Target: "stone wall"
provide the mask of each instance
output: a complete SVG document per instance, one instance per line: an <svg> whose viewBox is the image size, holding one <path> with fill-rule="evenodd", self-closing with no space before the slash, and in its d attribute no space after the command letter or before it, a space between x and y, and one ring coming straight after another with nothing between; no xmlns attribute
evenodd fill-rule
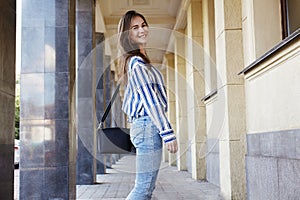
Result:
<svg viewBox="0 0 300 200"><path fill-rule="evenodd" d="M76 173L75 168L76 162L75 157L76 149L74 144L76 139L73 123L75 119L74 110L74 79L75 75L74 60L75 56L74 42L75 12L74 1L39 1L30 0L26 1L22 1L22 33L21 92L21 114L20 118L21 122L20 142L21 150L20 173L20 199L74 199L76 194L75 179Z"/></svg>
<svg viewBox="0 0 300 200"><path fill-rule="evenodd" d="M291 130L272 132L253 134L247 134L247 151L248 149L246 160L247 168L247 183L248 199L258 200L269 199L296 199L300 196L300 192L299 188L300 184L300 150L299 146L300 138L300 129L295 130Z"/></svg>
<svg viewBox="0 0 300 200"><path fill-rule="evenodd" d="M15 102L15 58L16 28L16 2L13 0L9 0L7 1L0 1L0 27L1 31L0 38L0 170L0 199L13 199L14 161L14 124Z"/></svg>

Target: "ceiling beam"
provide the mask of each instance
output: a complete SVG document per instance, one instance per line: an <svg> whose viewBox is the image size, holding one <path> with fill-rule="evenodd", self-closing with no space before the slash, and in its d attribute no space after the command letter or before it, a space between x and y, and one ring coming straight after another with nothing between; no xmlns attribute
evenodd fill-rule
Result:
<svg viewBox="0 0 300 200"><path fill-rule="evenodd" d="M105 25L103 17L100 6L99 1L96 1L95 14L95 31L98 32L105 33L106 31Z"/></svg>

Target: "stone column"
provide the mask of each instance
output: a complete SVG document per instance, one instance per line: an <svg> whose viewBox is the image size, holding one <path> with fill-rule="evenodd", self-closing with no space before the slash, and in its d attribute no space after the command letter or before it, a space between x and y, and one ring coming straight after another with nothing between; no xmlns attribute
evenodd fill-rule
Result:
<svg viewBox="0 0 300 200"><path fill-rule="evenodd" d="M115 88L113 87L114 81L111 81L111 68L110 64L111 60L111 56L105 55L104 56L103 78L103 90L104 92L102 97L104 100L103 99L104 104L103 105L103 109L105 109L108 105L111 99L112 93L113 93ZM116 119L112 117L113 110L111 108L110 112L109 112L104 124L105 127L112 127L112 122L117 124L116 126L120 125ZM102 155L105 157L106 161L106 167L112 168L113 159L113 156L111 155ZM119 99L114 102L113 106L115 106L118 104L119 100L118 102ZM121 110L122 109L118 110L121 111Z"/></svg>
<svg viewBox="0 0 300 200"><path fill-rule="evenodd" d="M104 79L103 72L106 67L105 68L104 61L105 61L104 52L105 45L104 44L105 37L103 33L95 33L96 45L95 53L96 55L96 82L96 111L97 123L99 123L101 119L104 112L105 107L104 92ZM100 174L104 174L106 171L106 156L100 154L97 150L97 173Z"/></svg>
<svg viewBox="0 0 300 200"><path fill-rule="evenodd" d="M22 34L21 89L21 134L20 191L20 200L27 199L75 199L76 192L75 175L75 168L76 162L75 158L76 146L73 144L76 139L74 128L75 115L72 109L74 109L74 84L75 70L74 63L75 48L74 44L75 10L75 2L70 0L64 1L40 1L28 0L22 2Z"/></svg>
<svg viewBox="0 0 300 200"><path fill-rule="evenodd" d="M97 56L95 48L94 19L94 10L95 8L93 0L87 0L85 1L77 0L76 9L76 28L77 48L76 46L77 53L76 57L77 63L77 70L78 74L77 79L77 119L78 134L77 167L77 185L91 184L95 183L96 179L96 128L97 122L95 109L96 111L96 65L95 61Z"/></svg>
<svg viewBox="0 0 300 200"><path fill-rule="evenodd" d="M204 63L205 85L205 98L203 99L205 104L206 118L206 144L207 148L205 156L206 166L206 180L209 182L219 186L220 179L219 176L219 128L223 121L224 117L222 115L225 113L218 110L217 85L217 78L215 62L215 54L216 50L215 45L215 30L214 7L214 1L208 0L202 0L203 16L203 43L204 53L203 57ZM221 116L218 119L217 116Z"/></svg>
<svg viewBox="0 0 300 200"><path fill-rule="evenodd" d="M166 54L165 56L164 54L163 63L163 67L165 67L164 74L165 72L164 76L165 84L167 91L168 98L169 100L170 92L168 89L168 62L169 64L168 59L168 54ZM163 150L162 161L165 162L169 162L169 153L165 145L163 145ZM169 108L168 106L168 111L167 115L169 120L170 120L169 115L170 109L170 105L168 104Z"/></svg>
<svg viewBox="0 0 300 200"><path fill-rule="evenodd" d="M205 160L206 144L206 113L205 106L201 100L205 95L205 88L203 62L204 64L203 58L204 54L203 45L203 26L202 19L203 21L202 10L202 2L198 0L192 0L188 8L187 13L187 34L188 38L186 55L187 53L186 67L187 65L186 79L188 83L188 113L187 117L189 138L191 153L191 167L192 177L195 179L206 179L206 164Z"/></svg>
<svg viewBox="0 0 300 200"><path fill-rule="evenodd" d="M187 170L187 159L188 143L187 110L187 85L186 74L185 51L185 38L182 30L181 32L175 33L175 82L176 116L176 130L178 142L178 147L177 166L178 170Z"/></svg>
<svg viewBox="0 0 300 200"><path fill-rule="evenodd" d="M15 58L16 28L16 2L13 0L6 1L0 1L0 22L1 26L0 43L0 170L0 199L13 199L14 186L14 125L15 103Z"/></svg>
<svg viewBox="0 0 300 200"><path fill-rule="evenodd" d="M175 71L174 58L174 54L170 53L168 54L166 54L165 57L167 61L166 72L166 84L168 99L168 118L175 133L176 134L177 133L176 128L176 113L175 90ZM170 154L166 149L165 151L165 159L166 163L168 161L170 165L176 165L176 155L174 154Z"/></svg>
<svg viewBox="0 0 300 200"><path fill-rule="evenodd" d="M237 76L237 72L241 71L244 65L243 56L242 27L242 11L241 0L215 0L216 50L216 61L217 71L219 76L217 81L218 95L218 99L225 108L224 123L221 129L220 134L219 150L220 152L220 181L221 193L225 199L246 199L245 163L245 135L246 131L245 124L245 108L244 85L243 77Z"/></svg>

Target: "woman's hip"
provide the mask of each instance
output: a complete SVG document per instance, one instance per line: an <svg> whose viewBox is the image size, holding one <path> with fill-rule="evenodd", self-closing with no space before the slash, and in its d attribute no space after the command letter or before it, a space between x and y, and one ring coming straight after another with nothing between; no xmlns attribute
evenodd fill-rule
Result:
<svg viewBox="0 0 300 200"><path fill-rule="evenodd" d="M130 129L130 137L132 142L137 149L142 149L151 151L152 150L158 150L162 148L162 140L159 134L159 131L155 125L152 121L149 116L145 116L135 119L133 122Z"/></svg>

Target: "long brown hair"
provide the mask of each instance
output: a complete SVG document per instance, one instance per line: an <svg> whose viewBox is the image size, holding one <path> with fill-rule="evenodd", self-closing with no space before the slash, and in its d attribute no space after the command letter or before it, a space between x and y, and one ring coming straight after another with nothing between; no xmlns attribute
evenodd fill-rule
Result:
<svg viewBox="0 0 300 200"><path fill-rule="evenodd" d="M118 45L121 52L121 58L120 62L122 71L122 75L124 76L125 85L127 82L127 64L129 59L133 56L139 56L143 59L146 64L150 63L148 56L141 53L140 50L139 46L131 41L129 37L129 31L132 19L137 16L142 18L146 25L148 26L148 24L144 16L141 14L133 10L130 10L123 15L119 22L118 29L118 37L119 35L118 41Z"/></svg>

